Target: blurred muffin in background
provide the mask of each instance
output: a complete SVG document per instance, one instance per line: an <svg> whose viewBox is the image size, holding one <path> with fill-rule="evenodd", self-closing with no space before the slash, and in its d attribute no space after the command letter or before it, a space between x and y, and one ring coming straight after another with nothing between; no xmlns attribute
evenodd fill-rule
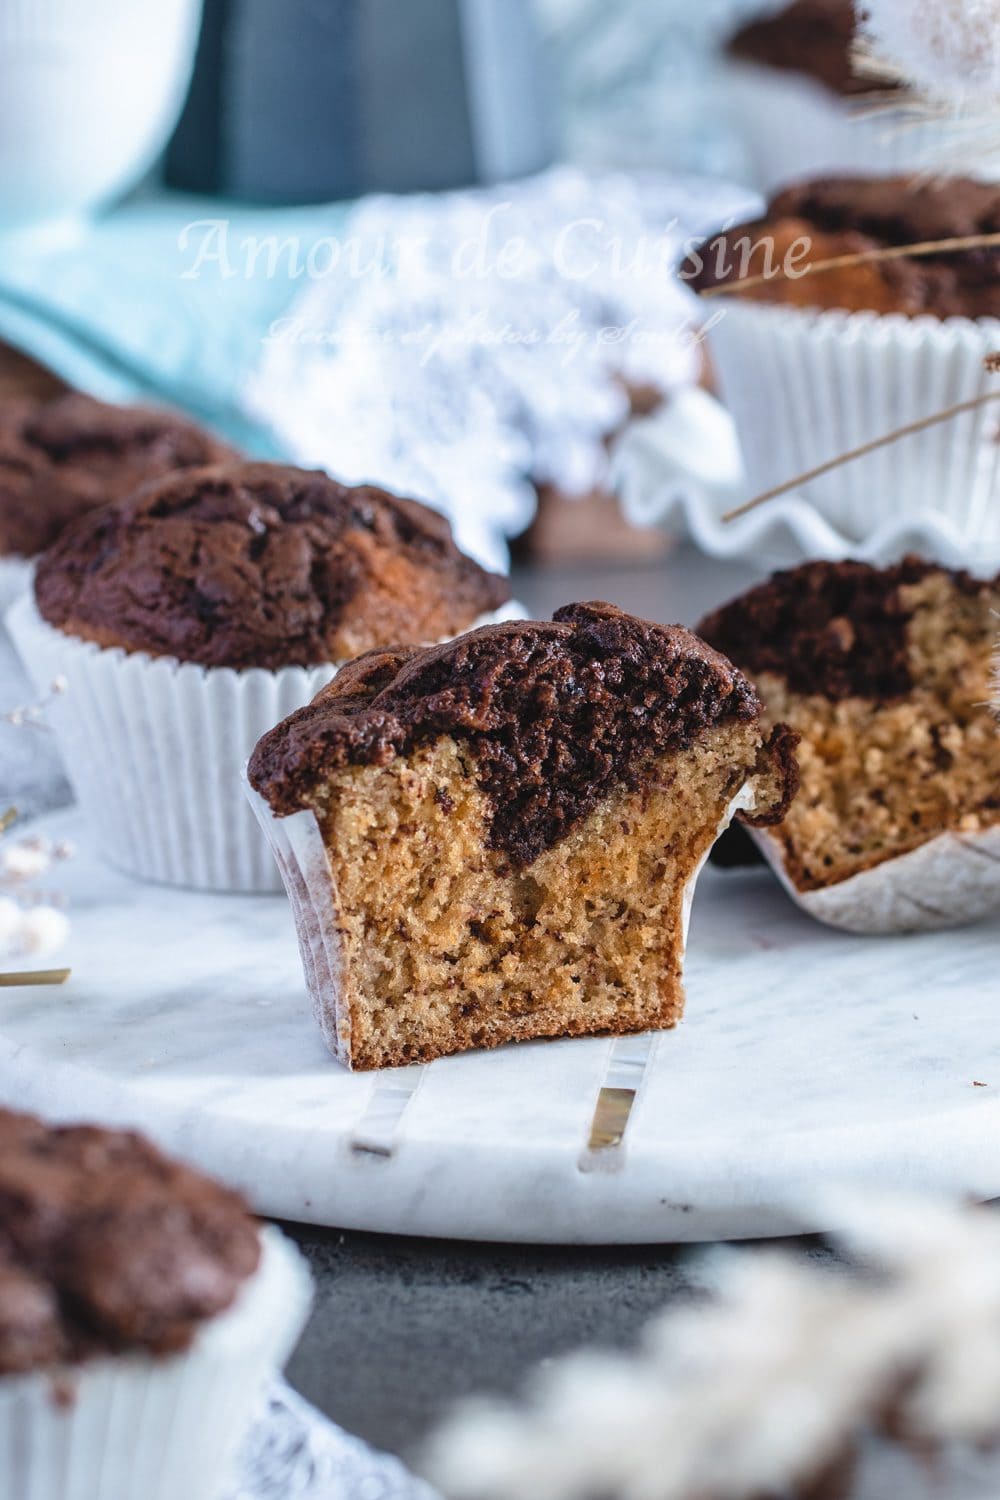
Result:
<svg viewBox="0 0 1000 1500"><path fill-rule="evenodd" d="M235 457L234 452L192 421L168 411L104 403L79 393L66 393L47 399L13 398L0 405L0 609L21 593L29 571L26 564L49 546L66 526L90 510L125 496L147 480L178 470Z"/></svg>
<svg viewBox="0 0 1000 1500"><path fill-rule="evenodd" d="M309 1273L297 1251L274 1229L257 1224L239 1195L163 1154L139 1134L87 1125L51 1126L33 1116L0 1109L0 1494L11 1500L127 1500L166 1494L204 1500L215 1494L236 1445L251 1420L264 1381L282 1366L303 1327L310 1299Z"/></svg>
<svg viewBox="0 0 1000 1500"><path fill-rule="evenodd" d="M792 0L791 4L773 14L765 14L752 19L731 36L727 50L731 57L772 69L797 73L822 85L832 93L843 96L870 93L871 82L858 76L853 68L852 51L856 24L853 0Z"/></svg>
<svg viewBox="0 0 1000 1500"><path fill-rule="evenodd" d="M79 519L39 559L33 599L23 598L8 616L15 643L40 690L60 673L68 685L51 712L68 771L101 852L111 863L140 878L223 892L279 890L279 873L242 792L242 764L263 733L310 699L353 656L385 646L431 644L512 612L507 579L484 570L456 547L448 520L423 505L370 486L348 487L322 473L266 463L231 463L174 473Z"/></svg>
<svg viewBox="0 0 1000 1500"><path fill-rule="evenodd" d="M707 338L724 400L735 418L746 470L745 499L772 489L906 427L989 394L995 383L984 362L1000 345L1000 246L983 246L920 256L903 253L911 245L984 236L1000 231L1000 187L960 177L842 176L809 180L777 193L762 216L707 240L680 270L702 296L721 292ZM842 552L864 544L871 555L887 556L912 544L913 535L942 559L977 567L1000 566L1000 450L994 406L985 403L847 462L805 483L800 492L831 527L831 546ZM811 270L825 260L873 255L877 258Z"/></svg>
<svg viewBox="0 0 1000 1500"><path fill-rule="evenodd" d="M769 250L772 270L790 253L794 255L792 274L772 277L740 294L752 301L825 309L971 318L1000 318L1000 244L929 255L899 255L811 273L813 262L880 251L905 251L908 246L1000 233L1000 187L962 177L923 179L910 176L841 176L816 178L791 185L772 197L763 216L715 236L701 247L702 267L690 284L699 292L736 283L745 271L750 277L768 271L765 255Z"/></svg>
<svg viewBox="0 0 1000 1500"><path fill-rule="evenodd" d="M794 0L783 9L766 11L743 26L730 38L723 57L722 96L745 148L751 178L763 193L804 176L825 172L864 171L883 173L954 167L960 138L955 125L920 111L896 79L860 64L855 50L856 12L851 0Z"/></svg>

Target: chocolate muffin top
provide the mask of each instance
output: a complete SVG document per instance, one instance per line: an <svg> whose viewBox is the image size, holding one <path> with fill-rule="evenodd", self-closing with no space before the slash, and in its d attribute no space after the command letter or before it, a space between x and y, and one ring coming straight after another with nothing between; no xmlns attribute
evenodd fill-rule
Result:
<svg viewBox="0 0 1000 1500"><path fill-rule="evenodd" d="M762 16L749 22L735 33L728 44L728 53L738 58L785 71L794 71L811 77L836 94L846 96L871 93L873 84L854 72L851 53L856 26L853 0L795 0L776 14Z"/></svg>
<svg viewBox="0 0 1000 1500"><path fill-rule="evenodd" d="M238 1196L170 1159L138 1135L86 1126L52 1127L29 1115L0 1110L0 1376L79 1361L94 1355L139 1351L159 1355L187 1348L202 1323L228 1308L260 1260L258 1228Z"/></svg>
<svg viewBox="0 0 1000 1500"><path fill-rule="evenodd" d="M495 810L489 843L523 867L560 839L617 785L638 783L657 757L689 748L703 732L728 721L756 721L762 709L754 689L732 664L684 629L641 621L605 603L566 605L548 622L514 622L484 627L436 648L371 653L343 670L315 699L262 738L250 760L249 780L280 816L307 807L332 771L347 765L381 765L445 734L462 740L477 762L479 782Z"/></svg>
<svg viewBox="0 0 1000 1500"><path fill-rule="evenodd" d="M808 268L813 262L868 251L1000 232L1000 186L959 177L939 178L838 176L806 181L784 189L771 200L764 216L708 239L681 267L681 277L700 291L766 272L768 250L772 269L797 244L791 276L779 276L742 294L755 299L797 305L939 316L1000 317L1000 246L871 262L812 273Z"/></svg>
<svg viewBox="0 0 1000 1500"><path fill-rule="evenodd" d="M859 697L881 702L904 696L914 686L909 662L907 628L911 614L902 591L936 573L950 578L960 590L974 594L996 587L965 572L947 570L911 555L895 566L880 569L862 562L814 562L774 574L770 579L706 617L698 627L699 633L753 676L766 673L781 677L795 693L820 695L833 700Z"/></svg>
<svg viewBox="0 0 1000 1500"><path fill-rule="evenodd" d="M344 659L399 640L431 641L460 631L510 598L506 580L485 571L456 548L447 519L421 505L369 486L350 488L320 472L258 463L210 467L172 476L84 519L64 534L39 562L35 594L43 618L69 634L100 643L218 668L310 666Z"/></svg>
<svg viewBox="0 0 1000 1500"><path fill-rule="evenodd" d="M0 555L34 557L52 542L67 525L89 510L130 493L148 478L232 457L232 451L193 423L169 412L105 404L75 392L44 401L13 401L0 406Z"/></svg>

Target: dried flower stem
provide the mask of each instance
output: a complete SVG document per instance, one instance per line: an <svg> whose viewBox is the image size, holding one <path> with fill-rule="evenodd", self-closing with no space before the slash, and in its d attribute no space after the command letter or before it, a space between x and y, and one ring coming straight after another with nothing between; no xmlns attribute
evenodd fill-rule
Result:
<svg viewBox="0 0 1000 1500"><path fill-rule="evenodd" d="M956 237L897 246L883 247L836 256L812 262L797 277L865 264L911 257L916 258L988 247L1000 247L1000 232L980 235ZM700 298L709 299L744 292L788 277L789 273L782 264L764 273L700 290Z"/></svg>
<svg viewBox="0 0 1000 1500"><path fill-rule="evenodd" d="M982 407L991 402L1000 400L1000 391L992 391L906 425L888 434L847 452L756 496L724 514L722 520L727 523L737 519L765 503L795 490L857 459L861 458L903 439ZM996 356L990 356L986 366L990 373L996 373L1000 366Z"/></svg>
<svg viewBox="0 0 1000 1500"><path fill-rule="evenodd" d="M47 970L0 972L0 988L28 986L49 986L61 985L67 981L71 974L71 968L60 968Z"/></svg>

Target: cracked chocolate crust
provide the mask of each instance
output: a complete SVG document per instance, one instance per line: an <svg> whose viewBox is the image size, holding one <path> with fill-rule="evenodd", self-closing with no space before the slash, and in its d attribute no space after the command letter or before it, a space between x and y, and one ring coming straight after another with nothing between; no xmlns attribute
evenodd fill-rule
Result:
<svg viewBox="0 0 1000 1500"><path fill-rule="evenodd" d="M742 268L738 242L748 238L753 245L772 235L777 247L803 237L815 239L814 258L1000 232L1000 186L961 177L895 177L831 176L794 184L773 196L763 216L710 237L681 267L682 278L698 292L737 281ZM879 287L877 311L886 311L885 300L904 313L972 317L1000 316L1000 247L983 248L909 259L904 257L798 279L797 288L808 284L819 306L838 306L840 293L849 285L856 291L876 279ZM750 274L765 270L762 250L749 263ZM768 296L767 286L747 292L748 296ZM800 257L795 264L800 271L809 263Z"/></svg>
<svg viewBox="0 0 1000 1500"><path fill-rule="evenodd" d="M251 782L279 816L321 803L324 781L332 771L349 765L380 765L446 733L464 743L475 761L479 783L495 809L488 842L522 868L563 837L618 785L640 785L659 757L690 748L706 730L727 721L757 721L762 707L754 689L732 664L683 628L656 625L629 616L607 603L566 605L548 622L518 622L484 627L436 649L374 653L347 666L315 700L268 733L257 746L248 768ZM787 767L780 772L786 797L793 793Z"/></svg>
<svg viewBox="0 0 1000 1500"><path fill-rule="evenodd" d="M853 0L794 0L776 15L766 15L743 26L730 39L728 50L731 56L784 71L801 73L818 81L833 93L848 96L872 92L872 83L854 72L851 53L856 27Z"/></svg>
<svg viewBox="0 0 1000 1500"><path fill-rule="evenodd" d="M17 401L5 403L0 413L0 555L34 557L52 543L66 526L96 507L125 496L151 478L178 470L234 457L233 451L194 424L170 412L106 404L73 392L47 401Z"/></svg>
<svg viewBox="0 0 1000 1500"><path fill-rule="evenodd" d="M881 569L859 562L816 562L773 574L771 579L706 617L698 627L700 635L754 676L767 672L785 680L793 691L804 695L817 694L835 700L859 697L882 703L905 696L913 686L907 647L907 628L911 617L901 591L933 574L945 574L964 592L977 593L994 587L964 572L944 569L911 555L895 566Z"/></svg>
<svg viewBox="0 0 1000 1500"><path fill-rule="evenodd" d="M52 1127L31 1116L0 1109L0 1375L77 1362L96 1355L135 1352L165 1355L188 1347L202 1322L228 1309L244 1281L256 1271L261 1253L258 1229L239 1196L165 1156L139 1135L86 1126Z"/></svg>
<svg viewBox="0 0 1000 1500"><path fill-rule="evenodd" d="M66 633L110 646L216 667L276 669L344 660L396 640L431 640L457 633L510 598L506 580L485 571L456 548L448 521L424 506L370 486L346 487L323 473L270 464L248 463L197 469L147 486L122 502L84 519L55 544L39 563L35 594L42 617Z"/></svg>

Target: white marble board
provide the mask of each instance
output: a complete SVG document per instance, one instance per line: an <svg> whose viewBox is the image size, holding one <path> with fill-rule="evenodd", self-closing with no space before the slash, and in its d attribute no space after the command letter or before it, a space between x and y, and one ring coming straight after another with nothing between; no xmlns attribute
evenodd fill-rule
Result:
<svg viewBox="0 0 1000 1500"><path fill-rule="evenodd" d="M126 1122L244 1189L261 1213L339 1227L464 1238L593 1243L657 1242L754 1236L822 1226L816 1189L843 1181L938 1186L986 1198L1000 1195L1000 924L993 921L950 934L875 940L829 932L798 912L766 872L705 873L697 895L689 945L687 1018L677 1030L650 1038L529 1044L376 1075L347 1073L327 1055L309 1011L289 911L282 897L212 897L134 883L95 862L75 814L51 814L38 829L77 840L78 854L59 874L71 905L70 980L63 988L0 989L0 1098L54 1117ZM596 1150L590 1145L599 1091L639 1087L621 1144Z"/></svg>

